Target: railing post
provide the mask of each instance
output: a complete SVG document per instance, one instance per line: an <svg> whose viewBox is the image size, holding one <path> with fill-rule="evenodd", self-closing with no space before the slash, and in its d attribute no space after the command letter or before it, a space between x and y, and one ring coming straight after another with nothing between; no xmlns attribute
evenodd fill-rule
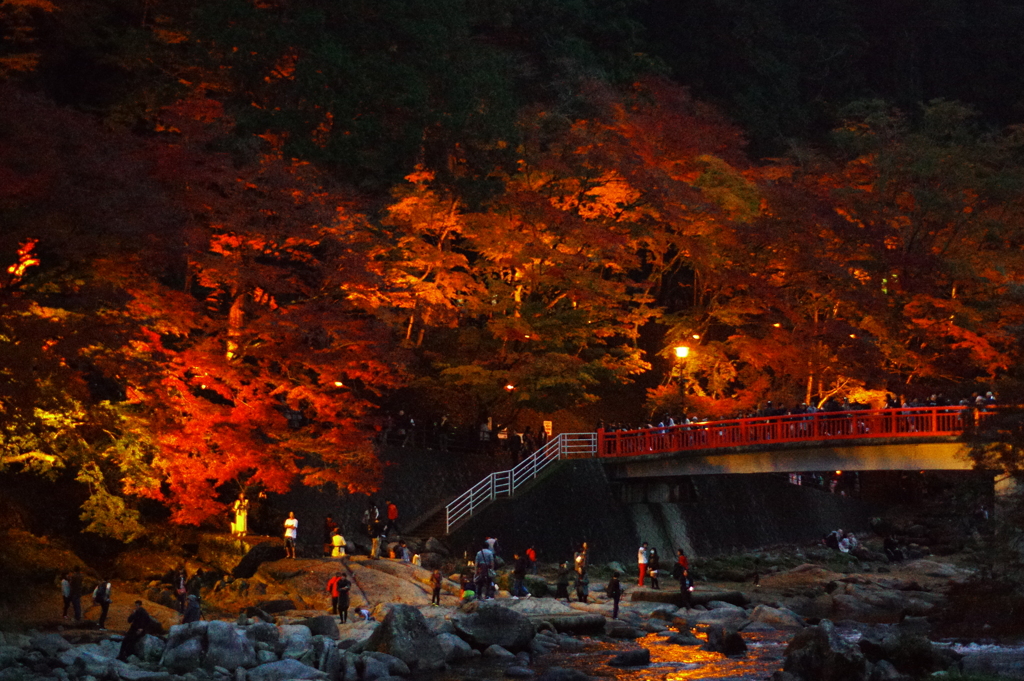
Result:
<svg viewBox="0 0 1024 681"><path fill-rule="evenodd" d="M596 439L596 448L593 457L601 457L604 452L604 445L605 431L603 427L602 427L597 430Z"/></svg>

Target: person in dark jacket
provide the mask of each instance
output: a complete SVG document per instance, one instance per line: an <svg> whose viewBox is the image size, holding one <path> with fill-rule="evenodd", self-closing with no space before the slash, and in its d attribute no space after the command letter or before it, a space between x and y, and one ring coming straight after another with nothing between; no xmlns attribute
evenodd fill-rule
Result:
<svg viewBox="0 0 1024 681"><path fill-rule="evenodd" d="M81 571L81 567L76 566L70 577L70 592L69 596L76 622L82 621L82 613L81 600L83 589L83 575Z"/></svg>
<svg viewBox="0 0 1024 681"><path fill-rule="evenodd" d="M123 661L127 661L128 656L133 653L136 645L154 626L154 621L147 611L143 608L141 600L136 600L134 609L127 619L130 626L122 642L117 659Z"/></svg>
<svg viewBox="0 0 1024 681"><path fill-rule="evenodd" d="M652 547L648 553L648 568L647 568L651 583L651 588L656 590L660 589L659 581L660 559L656 549Z"/></svg>
<svg viewBox="0 0 1024 681"><path fill-rule="evenodd" d="M186 605L182 615L182 624L187 624L193 622L199 621L202 619L201 610L199 599L195 594L189 594L186 599Z"/></svg>
<svg viewBox="0 0 1024 681"><path fill-rule="evenodd" d="M568 604L570 600L568 589L570 581L570 574L573 572L568 568L567 563L563 562L560 566L557 573L555 599L565 598Z"/></svg>
<svg viewBox="0 0 1024 681"><path fill-rule="evenodd" d="M106 580L101 580L93 592L93 602L101 607L101 613L98 621L98 625L101 630L106 629L105 625L111 601L111 583Z"/></svg>
<svg viewBox="0 0 1024 681"><path fill-rule="evenodd" d="M512 575L513 579L512 588L512 598L517 600L522 597L529 597L530 595L525 586L525 578L529 561L525 557L518 553L514 553L514 558Z"/></svg>
<svg viewBox="0 0 1024 681"><path fill-rule="evenodd" d="M622 594L622 589L618 572L614 572L606 588L606 595L611 598L613 602L613 619L618 619L619 605Z"/></svg>

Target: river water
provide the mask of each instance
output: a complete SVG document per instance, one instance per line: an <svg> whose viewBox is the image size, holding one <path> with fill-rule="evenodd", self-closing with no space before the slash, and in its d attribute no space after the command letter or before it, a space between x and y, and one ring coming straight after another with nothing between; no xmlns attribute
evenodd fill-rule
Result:
<svg viewBox="0 0 1024 681"><path fill-rule="evenodd" d="M759 632L742 634L747 646L747 654L731 657L707 651L700 647L664 643L664 634L649 634L633 642L601 640L580 636L578 647L570 651L558 649L535 660L531 666L539 675L545 668L556 667L575 669L595 678L614 678L620 681L691 681L705 679L724 681L763 681L783 667L784 653L792 632ZM966 643L938 642L964 656L962 663L965 672L1003 675L1007 679L1024 679L1024 646L1000 645L984 643ZM491 680L504 679L504 665L478 658L472 662L454 667L440 676L440 681ZM609 660L621 651L644 647L651 652L651 664L643 667L613 667L608 664ZM852 629L840 632L852 643L860 637L860 631ZM705 639L703 634L698 633L698 638Z"/></svg>
<svg viewBox="0 0 1024 681"><path fill-rule="evenodd" d="M663 643L664 635L651 634L636 640L635 646L591 640L582 651L568 654L556 652L539 660L545 666L559 666L578 669L594 677L614 677L623 681L687 681L701 679L716 679L732 681L751 681L764 679L782 668L784 650L790 635L784 632L742 634L748 649L746 655L730 657L704 650L699 646L687 646ZM651 653L651 664L645 667L623 668L608 666L607 661L620 651L634 647L647 648Z"/></svg>

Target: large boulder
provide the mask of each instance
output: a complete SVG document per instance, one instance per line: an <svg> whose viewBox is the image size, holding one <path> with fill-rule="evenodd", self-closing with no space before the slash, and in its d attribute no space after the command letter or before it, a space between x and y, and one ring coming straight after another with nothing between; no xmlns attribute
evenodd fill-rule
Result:
<svg viewBox="0 0 1024 681"><path fill-rule="evenodd" d="M207 629L207 648L203 664L204 668L211 670L218 666L231 670L241 667L247 668L256 666L257 660L254 646L244 631L237 628L231 623L218 620L209 621Z"/></svg>
<svg viewBox="0 0 1024 681"><path fill-rule="evenodd" d="M207 629L211 623L206 621L199 621L186 624L172 626L160 661L160 665L176 673L185 673L201 667L206 644Z"/></svg>
<svg viewBox="0 0 1024 681"><path fill-rule="evenodd" d="M311 679L326 679L327 675L321 671L292 659L285 659L279 661L261 665L247 671L246 676L247 681L286 681L294 679L306 680Z"/></svg>
<svg viewBox="0 0 1024 681"><path fill-rule="evenodd" d="M513 652L525 650L535 635L534 627L528 618L518 612L492 602L482 602L475 612L453 618L453 624L457 633L475 647L483 649L495 644Z"/></svg>
<svg viewBox="0 0 1024 681"><path fill-rule="evenodd" d="M750 620L768 625L776 629L785 630L798 630L803 628L803 623L799 616L792 612L787 610L776 608L762 604L755 607L749 614Z"/></svg>
<svg viewBox="0 0 1024 681"><path fill-rule="evenodd" d="M707 643L704 648L707 650L724 654L728 656L739 655L745 653L747 649L746 644L741 635L735 629L719 624L708 626L707 633Z"/></svg>
<svg viewBox="0 0 1024 681"><path fill-rule="evenodd" d="M338 623L334 616L330 615L322 615L308 618L297 623L308 627L313 636L321 635L337 641L340 637Z"/></svg>
<svg viewBox="0 0 1024 681"><path fill-rule="evenodd" d="M364 650L386 653L398 658L407 664L412 671L421 672L442 669L445 663L445 653L422 614L416 607L399 604L392 607L384 619L362 646Z"/></svg>
<svg viewBox="0 0 1024 681"><path fill-rule="evenodd" d="M280 639L278 646L282 658L300 660L304 658L312 651L313 635L309 628L304 625L283 625L279 627Z"/></svg>
<svg viewBox="0 0 1024 681"><path fill-rule="evenodd" d="M255 643L266 643L272 646L276 646L280 638L280 632L277 626L268 622L258 622L246 627L246 635Z"/></svg>
<svg viewBox="0 0 1024 681"><path fill-rule="evenodd" d="M437 635L437 639L445 655L446 662L453 662L474 657L474 649L467 642L457 635L448 633L442 633Z"/></svg>
<svg viewBox="0 0 1024 681"><path fill-rule="evenodd" d="M285 550L282 544L275 542L263 542L252 547L233 568L232 575L237 578L250 578L254 576L262 563L282 560L286 558Z"/></svg>
<svg viewBox="0 0 1024 681"><path fill-rule="evenodd" d="M822 620L819 625L806 628L796 634L790 642L785 652L784 671L808 681L867 681L870 671L870 664L858 647L844 640L829 620Z"/></svg>
<svg viewBox="0 0 1024 681"><path fill-rule="evenodd" d="M438 554L447 555L449 554L447 547L439 540L433 537L429 537L424 546L424 552L434 553Z"/></svg>
<svg viewBox="0 0 1024 681"><path fill-rule="evenodd" d="M37 650L50 657L55 657L71 648L71 644L59 634L55 633L48 633L34 636L31 639L30 645L33 650Z"/></svg>
<svg viewBox="0 0 1024 681"><path fill-rule="evenodd" d="M146 635L138 641L133 652L144 662L149 663L159 663L166 646L165 640L152 635Z"/></svg>

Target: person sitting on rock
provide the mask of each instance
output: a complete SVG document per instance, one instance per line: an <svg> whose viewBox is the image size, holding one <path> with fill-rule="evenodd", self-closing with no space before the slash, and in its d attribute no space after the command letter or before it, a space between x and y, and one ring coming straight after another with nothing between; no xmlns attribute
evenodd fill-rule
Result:
<svg viewBox="0 0 1024 681"><path fill-rule="evenodd" d="M136 600L134 609L127 619L130 626L122 641L117 659L123 661L127 661L129 655L134 653L136 644L154 628L155 622L143 607L141 600Z"/></svg>
<svg viewBox="0 0 1024 681"><path fill-rule="evenodd" d="M890 562L899 562L903 560L904 556L903 552L894 536L890 533L885 538L883 544L884 551L887 557Z"/></svg>
<svg viewBox="0 0 1024 681"><path fill-rule="evenodd" d="M345 548L347 544L339 529L336 527L332 530L331 539L331 547L332 545L331 557L336 558L341 558L345 556Z"/></svg>

